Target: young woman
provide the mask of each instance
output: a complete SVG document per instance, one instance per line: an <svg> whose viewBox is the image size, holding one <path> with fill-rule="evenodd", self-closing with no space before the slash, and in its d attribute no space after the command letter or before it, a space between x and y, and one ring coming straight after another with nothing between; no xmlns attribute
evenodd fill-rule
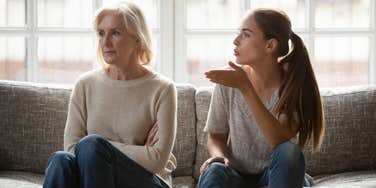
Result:
<svg viewBox="0 0 376 188"><path fill-rule="evenodd" d="M313 148L315 152L319 149L324 131L323 112L320 94L308 53L300 37L292 31L290 20L284 12L272 9L258 9L247 13L241 25L239 33L234 42L235 46L234 53L238 65L229 61L229 68L222 70L212 70L205 73L207 78L216 84L213 94L209 111L207 123L204 131L208 132L208 149L211 157L201 166L201 175L199 181L199 187L261 187L266 185L270 188L299 188L303 186L311 186L312 181L305 177L305 160L301 150L309 139L313 136ZM289 41L291 41L293 48L289 49Z"/></svg>
<svg viewBox="0 0 376 188"><path fill-rule="evenodd" d="M150 34L143 15L139 8L134 4L124 2L114 7L100 9L95 18L94 26L98 36L98 54L102 67L84 74L76 83L71 96L64 138L64 151L59 151L52 154L48 162L44 188L107 188L126 187L159 188L172 187L171 172L176 168L176 160L172 153L176 130L176 90L172 81L146 67L152 56Z"/></svg>

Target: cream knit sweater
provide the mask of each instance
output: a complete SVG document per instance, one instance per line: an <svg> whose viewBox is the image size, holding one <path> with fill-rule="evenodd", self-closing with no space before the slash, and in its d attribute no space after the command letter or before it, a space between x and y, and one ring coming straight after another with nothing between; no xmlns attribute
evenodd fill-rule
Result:
<svg viewBox="0 0 376 188"><path fill-rule="evenodd" d="M148 171L157 175L171 187L172 182L171 177L171 173L176 167L176 160L172 153L176 132L176 124L177 98L176 89L172 81L155 72L151 72L140 78L127 81L110 79L102 69L96 69L81 76L76 83L71 96L64 138L64 149L73 153L76 143L85 136L91 134L98 134L104 137L114 146L127 156L138 163ZM158 140L154 146L144 146L150 129L156 121L158 125Z"/></svg>

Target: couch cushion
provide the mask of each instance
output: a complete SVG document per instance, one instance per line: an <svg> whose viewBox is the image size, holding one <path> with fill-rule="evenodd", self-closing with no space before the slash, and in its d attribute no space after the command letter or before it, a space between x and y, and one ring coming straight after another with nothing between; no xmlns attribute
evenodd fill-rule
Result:
<svg viewBox="0 0 376 188"><path fill-rule="evenodd" d="M2 81L0 84L0 125L1 129L0 134L0 169L5 170L17 170L34 172L39 173L43 173L50 153L54 151L63 149L63 132L67 115L67 112L70 90L66 88L51 88L46 85L39 85L27 83L13 82L6 82Z"/></svg>
<svg viewBox="0 0 376 188"><path fill-rule="evenodd" d="M193 178L191 177L193 176L182 176L180 177L174 177L172 180L173 184L173 188L194 188L195 186L195 182Z"/></svg>
<svg viewBox="0 0 376 188"><path fill-rule="evenodd" d="M201 165L209 156L208 152L207 151L207 134L203 132L205 125L209 108L210 104L211 96L213 89L212 87L202 87L197 89L196 94L196 103L197 123L196 121L197 130L196 135L197 133L197 146L196 161L194 167L194 177L197 179L199 175L199 170Z"/></svg>
<svg viewBox="0 0 376 188"><path fill-rule="evenodd" d="M42 188L42 187L44 176L40 174L31 173L27 172L13 171L0 171L0 188Z"/></svg>
<svg viewBox="0 0 376 188"><path fill-rule="evenodd" d="M331 175L326 175L315 177L314 180L315 183L313 187L317 187L338 188L346 188L363 187L367 188L376 187L376 171L362 171L358 172L353 172L343 173Z"/></svg>
<svg viewBox="0 0 376 188"><path fill-rule="evenodd" d="M376 170L376 86L359 86L357 87L352 87L332 89L322 89L321 94L323 98L326 129L323 143L320 152L316 154L311 155L311 143L305 150L307 172L312 175L323 174L329 174L359 170Z"/></svg>
<svg viewBox="0 0 376 188"><path fill-rule="evenodd" d="M177 129L176 140L174 145L173 152L177 160L177 169L173 172L173 176L191 176L193 171L193 166L195 154L196 146L196 133L195 124L196 120L195 105L195 89L192 85L182 84L177 85L178 96L177 125Z"/></svg>
<svg viewBox="0 0 376 188"><path fill-rule="evenodd" d="M42 174L38 174L26 172L16 171L0 171L0 188L42 188L44 177ZM173 181L173 187L176 188L194 188L195 184L195 182L192 176L182 176L178 177L174 177L172 181Z"/></svg>

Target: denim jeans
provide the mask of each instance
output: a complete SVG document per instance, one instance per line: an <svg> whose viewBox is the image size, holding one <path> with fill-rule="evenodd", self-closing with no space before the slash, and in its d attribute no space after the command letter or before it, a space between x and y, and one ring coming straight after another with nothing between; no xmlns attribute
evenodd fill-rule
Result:
<svg viewBox="0 0 376 188"><path fill-rule="evenodd" d="M142 187L149 188L160 188L168 187L159 177L147 171L141 166L129 158L114 147L105 139L98 135L88 135L80 140L77 144L75 150L75 154L61 151L55 152L50 156L45 173L45 179L43 187L46 188L105 188L125 187L134 188Z"/></svg>
<svg viewBox="0 0 376 188"><path fill-rule="evenodd" d="M245 187L252 188L267 186L270 188L300 188L304 185L305 186L310 187L312 183L308 178L305 178L305 159L298 145L288 141L278 145L271 153L269 166L260 174L244 174L230 167L226 167L223 163L217 162L211 163L200 176L198 184L200 188L226 188L230 187L239 188Z"/></svg>

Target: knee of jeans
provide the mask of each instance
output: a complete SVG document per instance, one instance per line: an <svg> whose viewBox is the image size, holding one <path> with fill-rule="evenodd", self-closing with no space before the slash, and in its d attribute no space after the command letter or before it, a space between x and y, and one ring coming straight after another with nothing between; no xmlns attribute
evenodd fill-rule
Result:
<svg viewBox="0 0 376 188"><path fill-rule="evenodd" d="M71 165L71 164L75 162L75 156L71 153L63 151L59 151L52 153L50 157L49 158L48 162L48 166L54 168L64 168Z"/></svg>
<svg viewBox="0 0 376 188"><path fill-rule="evenodd" d="M286 163L286 165L290 166L295 165L304 165L304 157L300 148L299 145L296 144L289 141L287 141L280 144L274 148L272 155L272 160L274 160L278 159L279 162Z"/></svg>
<svg viewBox="0 0 376 188"><path fill-rule="evenodd" d="M90 155L95 153L94 150L95 152L98 148L102 148L106 141L102 136L96 134L92 134L90 135L83 137L85 138L80 139L75 148L75 155L78 157L82 156L89 157L90 157Z"/></svg>

